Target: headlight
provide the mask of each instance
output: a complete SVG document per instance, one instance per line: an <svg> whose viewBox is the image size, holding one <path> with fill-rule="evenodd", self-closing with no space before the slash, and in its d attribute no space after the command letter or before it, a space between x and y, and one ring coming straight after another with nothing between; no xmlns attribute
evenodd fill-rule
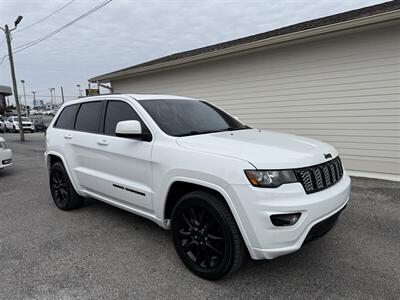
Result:
<svg viewBox="0 0 400 300"><path fill-rule="evenodd" d="M297 178L292 170L279 170L275 171L259 170L245 170L245 173L248 179L253 186L262 187L274 188L278 187L283 184L297 182Z"/></svg>
<svg viewBox="0 0 400 300"><path fill-rule="evenodd" d="M4 150L8 149L8 147L6 143L4 142L0 142L0 149L4 149Z"/></svg>

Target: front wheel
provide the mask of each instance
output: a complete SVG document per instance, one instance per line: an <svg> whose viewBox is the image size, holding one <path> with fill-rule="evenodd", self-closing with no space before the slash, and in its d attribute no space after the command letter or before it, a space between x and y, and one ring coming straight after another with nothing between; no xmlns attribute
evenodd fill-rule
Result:
<svg viewBox="0 0 400 300"><path fill-rule="evenodd" d="M53 200L57 207L62 210L70 210L78 208L83 205L83 201L82 197L77 194L69 178L65 168L61 162L58 162L52 165L49 178L50 182L50 188Z"/></svg>
<svg viewBox="0 0 400 300"><path fill-rule="evenodd" d="M229 208L224 201L212 193L201 191L195 191L184 195L178 202L172 212L171 223L172 235L175 248L179 256L188 269L200 277L210 280L217 280L227 276L239 269L243 262L246 256L246 249L239 230Z"/></svg>

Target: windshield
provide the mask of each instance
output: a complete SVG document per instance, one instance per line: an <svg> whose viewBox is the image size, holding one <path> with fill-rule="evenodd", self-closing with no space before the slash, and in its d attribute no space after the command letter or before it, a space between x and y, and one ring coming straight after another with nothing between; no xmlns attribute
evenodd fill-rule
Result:
<svg viewBox="0 0 400 300"><path fill-rule="evenodd" d="M163 131L167 134L173 136L184 136L234 130L246 129L250 128L226 113L214 106L206 102L189 100L141 100L139 102Z"/></svg>
<svg viewBox="0 0 400 300"><path fill-rule="evenodd" d="M30 122L30 120L29 119L25 117L21 117L21 121L24 122ZM18 118L15 118L15 121L18 122Z"/></svg>

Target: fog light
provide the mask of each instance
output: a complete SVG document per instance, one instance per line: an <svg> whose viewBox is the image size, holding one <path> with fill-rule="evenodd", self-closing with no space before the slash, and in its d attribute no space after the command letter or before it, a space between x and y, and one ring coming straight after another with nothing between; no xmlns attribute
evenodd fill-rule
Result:
<svg viewBox="0 0 400 300"><path fill-rule="evenodd" d="M271 214L270 219L273 225L278 227L283 226L291 226L297 223L301 215L301 213L296 213L292 214L282 214L272 215Z"/></svg>
<svg viewBox="0 0 400 300"><path fill-rule="evenodd" d="M3 160L2 163L3 165L10 164L12 161L12 159L5 159L7 160Z"/></svg>

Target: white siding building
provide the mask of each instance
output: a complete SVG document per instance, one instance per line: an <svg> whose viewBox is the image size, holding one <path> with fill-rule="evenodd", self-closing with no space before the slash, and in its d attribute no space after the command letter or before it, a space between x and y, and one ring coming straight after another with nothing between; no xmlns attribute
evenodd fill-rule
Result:
<svg viewBox="0 0 400 300"><path fill-rule="evenodd" d="M158 93L182 95L207 100L236 116L249 125L257 128L299 134L328 142L337 148L346 167L353 175L400 180L400 1L395 1L295 25L258 35L173 55L90 79L91 82L111 82L114 92L125 93Z"/></svg>

